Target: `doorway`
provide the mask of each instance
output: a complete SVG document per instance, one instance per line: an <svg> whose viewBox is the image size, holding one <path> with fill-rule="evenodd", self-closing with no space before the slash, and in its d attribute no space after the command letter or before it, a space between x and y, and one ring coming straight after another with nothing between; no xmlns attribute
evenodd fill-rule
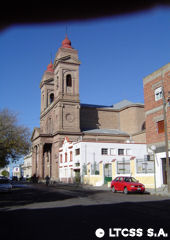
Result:
<svg viewBox="0 0 170 240"><path fill-rule="evenodd" d="M163 180L163 184L167 184L167 179L166 166L166 158L162 158L162 175L163 179L161 180ZM170 163L170 159L169 157L169 161ZM169 166L170 168L170 164L169 162Z"/></svg>
<svg viewBox="0 0 170 240"><path fill-rule="evenodd" d="M112 181L112 164L110 163L105 163L104 166L104 184L108 184L107 183Z"/></svg>
<svg viewBox="0 0 170 240"><path fill-rule="evenodd" d="M43 178L44 180L46 176L49 176L51 179L52 175L52 144L50 143L46 143L45 145L44 143L43 152Z"/></svg>

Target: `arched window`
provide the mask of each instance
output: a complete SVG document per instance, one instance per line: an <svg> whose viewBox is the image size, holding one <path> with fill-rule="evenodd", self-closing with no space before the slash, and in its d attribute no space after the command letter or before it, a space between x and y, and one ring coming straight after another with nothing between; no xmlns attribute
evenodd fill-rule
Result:
<svg viewBox="0 0 170 240"><path fill-rule="evenodd" d="M143 132L146 128L146 124L145 121L142 125L141 131L142 130Z"/></svg>
<svg viewBox="0 0 170 240"><path fill-rule="evenodd" d="M68 87L72 87L72 78L70 74L69 73L66 77L66 86Z"/></svg>
<svg viewBox="0 0 170 240"><path fill-rule="evenodd" d="M50 105L54 100L54 94L52 92L50 95Z"/></svg>

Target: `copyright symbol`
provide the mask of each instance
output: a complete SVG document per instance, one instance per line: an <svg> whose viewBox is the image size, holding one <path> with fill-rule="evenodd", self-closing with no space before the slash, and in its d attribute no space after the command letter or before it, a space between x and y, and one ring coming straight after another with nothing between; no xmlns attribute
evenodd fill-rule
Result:
<svg viewBox="0 0 170 240"><path fill-rule="evenodd" d="M95 232L95 233L98 238L102 238L105 234L104 230L102 228L98 228Z"/></svg>

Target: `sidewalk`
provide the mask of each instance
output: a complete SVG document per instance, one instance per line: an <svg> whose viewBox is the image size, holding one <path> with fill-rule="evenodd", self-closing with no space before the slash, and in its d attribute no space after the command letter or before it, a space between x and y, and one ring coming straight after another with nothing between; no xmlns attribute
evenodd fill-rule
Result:
<svg viewBox="0 0 170 240"><path fill-rule="evenodd" d="M146 189L146 191L150 193L152 195L168 196L170 197L170 193L168 193L168 189L167 185L163 185L162 187L154 189Z"/></svg>

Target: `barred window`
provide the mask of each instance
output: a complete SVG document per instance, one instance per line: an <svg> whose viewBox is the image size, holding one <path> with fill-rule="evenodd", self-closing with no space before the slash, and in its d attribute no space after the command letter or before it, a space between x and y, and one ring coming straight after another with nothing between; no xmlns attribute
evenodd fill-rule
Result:
<svg viewBox="0 0 170 240"><path fill-rule="evenodd" d="M118 149L118 155L124 155L124 149Z"/></svg>
<svg viewBox="0 0 170 240"><path fill-rule="evenodd" d="M106 148L102 148L101 150L101 154L104 155L108 155L108 149Z"/></svg>
<svg viewBox="0 0 170 240"><path fill-rule="evenodd" d="M97 164L95 160L91 165L91 174L94 175L99 175L99 163Z"/></svg>
<svg viewBox="0 0 170 240"><path fill-rule="evenodd" d="M130 161L118 161L117 164L117 173L120 174L130 174Z"/></svg>
<svg viewBox="0 0 170 240"><path fill-rule="evenodd" d="M83 175L87 175L87 165L84 163L82 167L82 173Z"/></svg>
<svg viewBox="0 0 170 240"><path fill-rule="evenodd" d="M154 161L145 161L142 159L136 159L136 172L139 173L154 173Z"/></svg>

